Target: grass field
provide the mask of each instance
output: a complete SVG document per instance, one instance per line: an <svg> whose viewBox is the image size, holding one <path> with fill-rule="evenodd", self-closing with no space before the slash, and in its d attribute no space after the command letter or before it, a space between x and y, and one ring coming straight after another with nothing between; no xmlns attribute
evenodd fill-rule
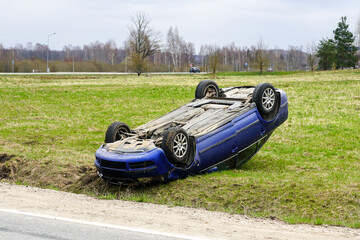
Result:
<svg viewBox="0 0 360 240"><path fill-rule="evenodd" d="M102 198L110 198L203 208L258 217L276 218L291 223L305 223L339 225L360 228L360 71L333 71L327 72L279 74L273 73L264 75L227 73L219 74L216 80L220 87L247 85L255 85L261 82L269 82L287 92L289 99L289 119L277 129L259 153L241 169L194 176L164 184L156 184L134 187L120 187L108 185L97 177L93 163L95 150L102 144L107 126L115 120L127 122L131 127L135 127L159 116L193 99L196 85L208 76L201 75L153 75L137 77L133 75L26 75L0 76L0 177L3 181L88 194Z"/></svg>

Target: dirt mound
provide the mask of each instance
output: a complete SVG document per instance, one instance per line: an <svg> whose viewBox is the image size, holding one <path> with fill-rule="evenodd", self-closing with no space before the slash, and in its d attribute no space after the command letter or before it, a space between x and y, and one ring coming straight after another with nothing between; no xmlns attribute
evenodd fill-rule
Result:
<svg viewBox="0 0 360 240"><path fill-rule="evenodd" d="M12 183L16 182L25 183L29 185L48 188L55 188L65 190L77 191L89 188L89 184L91 187L98 182L100 178L97 176L95 167L90 165L82 166L77 166L73 164L67 164L55 167L52 161L42 162L41 160L33 159L24 159L17 156L5 153L0 153L0 180L5 180Z"/></svg>
<svg viewBox="0 0 360 240"><path fill-rule="evenodd" d="M0 179L7 178L12 178L12 176L14 176L17 170L17 164L22 160L14 155L10 155L5 153L1 153L3 154L0 154Z"/></svg>
<svg viewBox="0 0 360 240"><path fill-rule="evenodd" d="M14 157L15 157L15 155L1 154L0 155L0 163L4 163L8 161Z"/></svg>

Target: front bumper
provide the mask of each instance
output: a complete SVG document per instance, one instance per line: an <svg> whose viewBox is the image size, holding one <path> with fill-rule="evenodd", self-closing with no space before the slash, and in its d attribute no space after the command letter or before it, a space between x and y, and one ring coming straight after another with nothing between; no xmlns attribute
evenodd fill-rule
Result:
<svg viewBox="0 0 360 240"><path fill-rule="evenodd" d="M99 176L106 180L112 181L116 181L135 180L139 178L146 178L160 176L167 178L171 170L175 168L167 159L162 149L158 148L153 149L147 152L135 153L124 153L108 152L102 146L95 152L95 165L97 169Z"/></svg>

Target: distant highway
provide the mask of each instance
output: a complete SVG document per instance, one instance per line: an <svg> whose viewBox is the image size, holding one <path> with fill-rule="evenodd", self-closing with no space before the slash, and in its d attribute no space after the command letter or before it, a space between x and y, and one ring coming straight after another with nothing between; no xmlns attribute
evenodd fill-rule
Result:
<svg viewBox="0 0 360 240"><path fill-rule="evenodd" d="M136 73L115 72L52 72L48 73L44 72L38 73L11 73L5 72L7 73L1 72L0 71L0 75L136 75ZM146 74L155 75L166 75L168 74L173 75L189 74L193 75L200 74L207 74L207 72L196 73L182 72L153 72L149 73L142 73L142 75L148 75Z"/></svg>

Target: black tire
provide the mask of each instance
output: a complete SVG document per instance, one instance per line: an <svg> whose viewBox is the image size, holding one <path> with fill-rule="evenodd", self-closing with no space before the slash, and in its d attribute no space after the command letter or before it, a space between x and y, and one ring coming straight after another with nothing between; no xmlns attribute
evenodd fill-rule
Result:
<svg viewBox="0 0 360 240"><path fill-rule="evenodd" d="M128 125L126 123L122 122L113 122L108 128L106 133L105 136L105 143L111 143L116 141L121 140L127 137L126 133L130 133L130 129Z"/></svg>
<svg viewBox="0 0 360 240"><path fill-rule="evenodd" d="M276 92L274 87L269 83L259 83L255 88L253 93L252 100L255 103L260 114L264 119L268 121L275 117L279 107L279 102L280 100L278 95Z"/></svg>
<svg viewBox="0 0 360 240"><path fill-rule="evenodd" d="M208 93L211 94L212 92L212 97L219 97L220 93L220 90L218 86L215 81L209 80L202 80L198 85L195 91L195 98L197 99L201 99L205 97Z"/></svg>
<svg viewBox="0 0 360 240"><path fill-rule="evenodd" d="M186 167L189 163L189 158L191 146L190 139L188 135L185 130L179 127L173 127L164 131L163 136L162 144L162 148L164 151L166 156L170 162L174 165L178 167Z"/></svg>

